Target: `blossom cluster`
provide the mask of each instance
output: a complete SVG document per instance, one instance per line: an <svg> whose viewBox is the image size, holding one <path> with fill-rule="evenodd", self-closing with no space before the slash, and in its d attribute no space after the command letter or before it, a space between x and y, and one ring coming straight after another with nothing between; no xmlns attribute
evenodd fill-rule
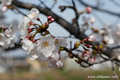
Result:
<svg viewBox="0 0 120 80"><path fill-rule="evenodd" d="M36 59L40 60L47 61L49 62L49 66L52 66L60 68L63 67L63 63L61 61L61 54L60 54L62 46L63 47L67 47L67 41L64 39L56 38L52 35L50 33L47 29L48 29L50 23L54 22L54 18L51 17L53 16L48 16L47 22L46 23L42 23L39 17L39 13L38 9L34 8L32 8L30 12L29 12L26 17L25 15L23 22L19 25L19 27L22 31L21 40L22 38L22 47L23 49L28 51L28 54L32 60ZM41 24L38 24L39 23Z"/></svg>
<svg viewBox="0 0 120 80"><path fill-rule="evenodd" d="M4 27L4 26L0 28L0 46L4 48L13 47L15 42L15 36L18 31L18 29L16 21L14 22L8 27Z"/></svg>

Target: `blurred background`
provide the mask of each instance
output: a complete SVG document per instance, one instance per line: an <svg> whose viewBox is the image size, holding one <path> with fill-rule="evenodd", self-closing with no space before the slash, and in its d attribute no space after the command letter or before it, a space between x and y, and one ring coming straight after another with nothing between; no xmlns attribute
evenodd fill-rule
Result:
<svg viewBox="0 0 120 80"><path fill-rule="evenodd" d="M79 64L75 63L74 59L71 59L67 58L63 60L64 64L64 68L62 69L52 68L48 67L48 66L47 62L44 62L36 60L30 60L27 56L27 52L25 51L20 47L13 49L5 49L5 51L1 51L0 54L0 80L84 80L91 79L87 77L90 76L111 76L113 75L110 62L108 62L100 64L95 65L89 68L81 68ZM107 26L111 29L117 28L115 27L120 24L120 1L118 0L75 0L75 2L76 6L79 11L83 11L87 6L91 6L91 7L93 10L91 14L83 14L79 19L79 23L81 24L85 22L82 19L84 16L88 18L95 18L95 22L93 26L98 29L101 29L106 27ZM63 12L60 12L59 6L63 5L67 6L72 4L71 0L40 0L43 1L46 6L50 8L53 12L62 17L69 22L72 23L72 19L76 16L75 15L72 9L67 9ZM9 26L12 22L16 21L18 24L22 22L24 16L14 10L10 10L8 9L7 11L3 13L4 12L0 11L0 26ZM49 29L52 35L59 37L66 37L70 35L69 33L58 24L56 23L54 23L50 25ZM42 7L46 7L38 0L17 0L26 3L38 5ZM47 20L47 16L43 15L45 14L40 13L40 18L43 23ZM20 32L18 32L18 33L16 36L16 44L20 41L19 36L20 36ZM117 65L115 70L119 77L120 78L119 66L118 68ZM23 9L18 9L20 10L25 14L26 14L30 11ZM67 40L71 41L71 39L73 43L79 39L73 39L71 38ZM89 30L88 29L85 33L89 35L92 32ZM102 80L114 80L114 78L105 78ZM119 40L117 43L113 42L116 44L111 44L108 46L111 46L115 45L119 43ZM101 80L98 78L92 78L92 80Z"/></svg>

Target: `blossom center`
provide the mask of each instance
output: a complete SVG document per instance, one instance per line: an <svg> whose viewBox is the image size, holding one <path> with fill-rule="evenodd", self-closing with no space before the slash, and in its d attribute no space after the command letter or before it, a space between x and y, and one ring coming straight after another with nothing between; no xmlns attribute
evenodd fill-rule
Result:
<svg viewBox="0 0 120 80"><path fill-rule="evenodd" d="M33 14L34 18L36 15L34 12Z"/></svg>
<svg viewBox="0 0 120 80"><path fill-rule="evenodd" d="M59 43L57 39L56 38L55 42L57 45Z"/></svg>
<svg viewBox="0 0 120 80"><path fill-rule="evenodd" d="M45 47L46 47L50 44L48 42L44 42L43 45Z"/></svg>

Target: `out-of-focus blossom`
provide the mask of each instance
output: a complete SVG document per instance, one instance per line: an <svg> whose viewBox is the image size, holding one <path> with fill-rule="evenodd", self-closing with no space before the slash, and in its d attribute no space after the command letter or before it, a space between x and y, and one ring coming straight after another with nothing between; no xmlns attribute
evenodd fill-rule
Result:
<svg viewBox="0 0 120 80"><path fill-rule="evenodd" d="M1 3L2 1L2 4L7 5L11 5L12 1L13 0L0 0Z"/></svg>
<svg viewBox="0 0 120 80"><path fill-rule="evenodd" d="M105 34L106 33L105 30L99 30L99 34Z"/></svg>
<svg viewBox="0 0 120 80"><path fill-rule="evenodd" d="M86 6L86 11L87 13L91 13L92 12L92 8L88 6L87 8Z"/></svg>
<svg viewBox="0 0 120 80"><path fill-rule="evenodd" d="M5 5L3 5L1 9L2 12L3 10L3 12L7 11L8 7Z"/></svg>
<svg viewBox="0 0 120 80"><path fill-rule="evenodd" d="M14 22L7 28L3 28L2 33L0 33L0 45L5 48L12 47L14 46L15 40L15 34L17 33L18 29L16 22Z"/></svg>
<svg viewBox="0 0 120 80"><path fill-rule="evenodd" d="M90 21L93 25L95 21L95 18L93 16L91 19L90 17Z"/></svg>
<svg viewBox="0 0 120 80"><path fill-rule="evenodd" d="M114 34L118 37L120 37L120 32L119 31Z"/></svg>
<svg viewBox="0 0 120 80"><path fill-rule="evenodd" d="M56 64L58 68L62 68L63 66L63 64L59 59L56 63Z"/></svg>
<svg viewBox="0 0 120 80"><path fill-rule="evenodd" d="M118 57L118 60L120 60L120 54Z"/></svg>
<svg viewBox="0 0 120 80"><path fill-rule="evenodd" d="M89 20L89 18L88 18L84 16L83 15L82 19L84 23L87 23Z"/></svg>
<svg viewBox="0 0 120 80"><path fill-rule="evenodd" d="M108 42L106 43L109 44L113 44L114 42L114 40L112 36L111 35L107 35L104 37L104 41Z"/></svg>
<svg viewBox="0 0 120 80"><path fill-rule="evenodd" d="M96 39L97 38L93 35L92 35L88 37L88 41L95 41Z"/></svg>

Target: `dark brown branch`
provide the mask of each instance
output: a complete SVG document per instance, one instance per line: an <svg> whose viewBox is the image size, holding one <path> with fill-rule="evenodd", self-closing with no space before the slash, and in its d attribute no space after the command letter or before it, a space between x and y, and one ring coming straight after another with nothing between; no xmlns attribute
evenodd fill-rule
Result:
<svg viewBox="0 0 120 80"><path fill-rule="evenodd" d="M74 0L72 0L73 8L73 9L75 13L75 17L76 15L75 20L78 30L78 33L80 33L80 29L79 26L80 28L78 20L80 15L79 14L76 7Z"/></svg>
<svg viewBox="0 0 120 80"><path fill-rule="evenodd" d="M112 49L116 49L120 48L120 45L116 45L118 46L112 47Z"/></svg>

